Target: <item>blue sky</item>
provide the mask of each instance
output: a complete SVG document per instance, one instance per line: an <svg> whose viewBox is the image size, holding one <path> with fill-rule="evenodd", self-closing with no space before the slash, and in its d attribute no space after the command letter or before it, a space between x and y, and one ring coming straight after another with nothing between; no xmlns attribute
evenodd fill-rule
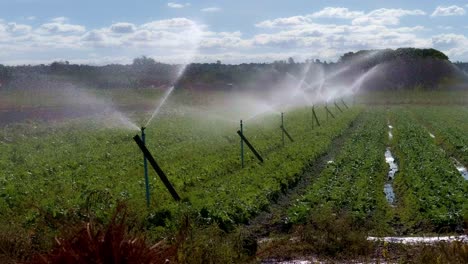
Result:
<svg viewBox="0 0 468 264"><path fill-rule="evenodd" d="M67 60L73 63L105 64L110 63L129 63L135 56L148 55L160 61L173 63L222 61L226 63L265 62L293 57L297 60L314 59L335 60L344 52L370 49L408 47L437 48L446 53L452 61L468 61L468 1L306 1L299 0L279 1L275 0L199 1L150 1L136 0L132 1L84 0L79 1L63 0L0 0L0 64L28 64L49 63L55 60Z"/></svg>

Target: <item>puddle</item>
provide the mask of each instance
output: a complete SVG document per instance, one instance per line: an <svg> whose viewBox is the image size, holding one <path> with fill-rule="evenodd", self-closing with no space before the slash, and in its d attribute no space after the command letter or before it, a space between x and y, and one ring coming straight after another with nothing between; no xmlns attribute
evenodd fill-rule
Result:
<svg viewBox="0 0 468 264"><path fill-rule="evenodd" d="M386 197L387 201L391 204L393 204L395 200L395 195L391 183L386 183L384 186L384 190Z"/></svg>
<svg viewBox="0 0 468 264"><path fill-rule="evenodd" d="M467 168L456 159L454 158L452 158L453 161L455 166L460 173L465 179L466 180L468 180L468 172Z"/></svg>
<svg viewBox="0 0 468 264"><path fill-rule="evenodd" d="M398 166L396 163L392 153L391 152L389 147L387 147L385 154L385 160L388 165L389 163L390 170L389 168L388 176L388 180L393 180L395 175L398 170Z"/></svg>
<svg viewBox="0 0 468 264"><path fill-rule="evenodd" d="M445 236L423 237L368 237L367 240L370 241L381 241L393 243L408 244L415 244L422 243L431 244L439 242L453 242L457 241L465 243L468 243L468 236L464 235L460 235L462 236Z"/></svg>
<svg viewBox="0 0 468 264"><path fill-rule="evenodd" d="M394 139L393 138L393 136L392 132L393 126L389 124L388 124L389 131L388 134L390 140ZM389 123L389 121L387 122Z"/></svg>
<svg viewBox="0 0 468 264"><path fill-rule="evenodd" d="M384 186L384 192L387 200L390 205L393 205L395 201L395 194L393 189L392 182L398 170L398 167L392 154L389 147L388 146L384 154L386 163L389 165L389 170L387 176L387 182ZM388 125L389 130L388 135L390 140L392 140L393 136L392 132L393 126L389 124Z"/></svg>

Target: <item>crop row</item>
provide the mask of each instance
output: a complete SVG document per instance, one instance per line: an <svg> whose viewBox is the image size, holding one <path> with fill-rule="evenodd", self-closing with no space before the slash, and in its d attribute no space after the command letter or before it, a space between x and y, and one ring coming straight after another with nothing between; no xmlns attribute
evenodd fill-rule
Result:
<svg viewBox="0 0 468 264"><path fill-rule="evenodd" d="M436 136L436 142L442 145L443 147L450 155L455 157L464 164L468 164L468 117L468 108L464 107L452 107L442 107L420 108L418 107L412 108L412 112L429 127Z"/></svg>
<svg viewBox="0 0 468 264"><path fill-rule="evenodd" d="M306 222L312 212L323 212L331 210L336 213L347 213L354 219L370 229L377 228L384 229L387 222L389 206L384 195L383 190L388 170L384 157L386 146L386 120L384 110L366 110L355 124L355 130L346 140L342 149L334 160L329 162L327 166L309 188L306 193L290 210L289 214L292 221L298 223Z"/></svg>
<svg viewBox="0 0 468 264"><path fill-rule="evenodd" d="M395 155L398 160L400 168L399 174L395 177L394 184L399 215L406 228L410 231L426 230L441 231L446 228L449 230L461 225L462 221L468 217L468 184L454 167L446 153L435 144L425 128L416 122L408 110L398 108L391 111L391 121L394 126L394 143Z"/></svg>

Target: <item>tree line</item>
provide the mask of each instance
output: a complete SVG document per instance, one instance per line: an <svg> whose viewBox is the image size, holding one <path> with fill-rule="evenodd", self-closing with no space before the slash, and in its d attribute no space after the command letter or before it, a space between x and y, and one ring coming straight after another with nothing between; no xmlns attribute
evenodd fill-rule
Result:
<svg viewBox="0 0 468 264"><path fill-rule="evenodd" d="M175 85L189 89L259 89L273 85L288 75L297 76L305 76L310 79L316 78L314 71L320 70L327 74L348 66L348 70L343 73L343 78L351 81L361 74L378 65L385 65L385 72L380 78L380 89L400 87L409 87L419 85L426 87L434 87L443 79L457 77L453 65L468 72L468 63L459 62L452 64L444 53L434 49L401 48L394 50L389 49L381 50L365 50L345 53L335 62L323 62L317 59L312 59L301 62L296 62L291 58L270 63L247 63L235 65L223 64L219 61L215 63L193 63L186 66L162 63L145 56L135 58L131 64L112 64L101 66L71 64L67 61L54 62L48 65L31 65L9 66L0 65L0 89L37 89L55 87L59 87L65 83L79 84L87 87L107 89L116 88L131 88L156 87L168 85Z"/></svg>

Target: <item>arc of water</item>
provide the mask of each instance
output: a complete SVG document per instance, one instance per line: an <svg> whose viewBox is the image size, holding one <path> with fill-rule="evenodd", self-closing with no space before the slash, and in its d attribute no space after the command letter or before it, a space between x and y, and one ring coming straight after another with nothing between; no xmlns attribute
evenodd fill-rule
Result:
<svg viewBox="0 0 468 264"><path fill-rule="evenodd" d="M146 124L145 127L147 127L158 113L159 113L160 110L165 103L168 98L174 89L176 87L173 85L166 91L162 98L149 119Z"/></svg>

